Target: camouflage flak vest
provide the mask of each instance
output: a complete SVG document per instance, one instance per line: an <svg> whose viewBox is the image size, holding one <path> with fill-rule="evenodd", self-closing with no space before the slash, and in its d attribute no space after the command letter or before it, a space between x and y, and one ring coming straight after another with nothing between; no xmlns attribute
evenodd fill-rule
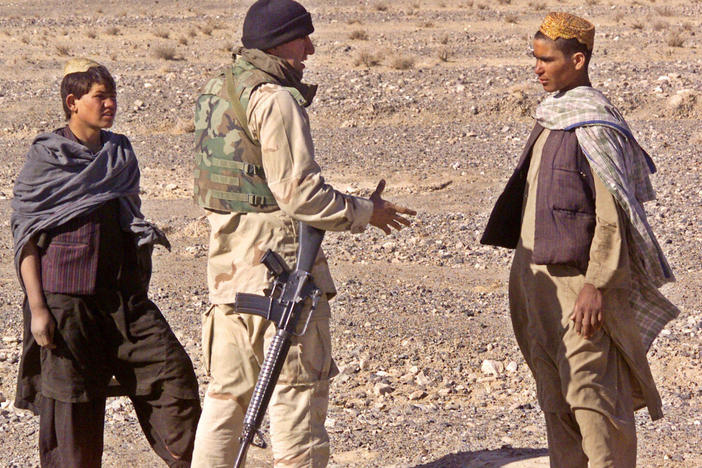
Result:
<svg viewBox="0 0 702 468"><path fill-rule="evenodd" d="M268 83L278 83L272 76L256 68L239 56L233 66L227 68L218 76L208 82L197 100L195 114L195 152L196 162L194 192L195 201L204 208L227 212L268 212L277 210L278 206L267 184L263 168L260 142L250 132L246 115L246 111L251 94L258 86ZM294 88L286 88L299 103L303 101L302 95Z"/></svg>

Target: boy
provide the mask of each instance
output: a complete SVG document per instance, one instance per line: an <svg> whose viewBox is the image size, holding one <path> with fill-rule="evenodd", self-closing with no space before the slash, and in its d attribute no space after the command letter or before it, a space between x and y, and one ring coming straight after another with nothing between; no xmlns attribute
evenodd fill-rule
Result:
<svg viewBox="0 0 702 468"><path fill-rule="evenodd" d="M675 279L647 221L642 203L656 198L649 179L654 167L650 158L638 144L620 113L590 82L588 68L594 45L595 27L588 21L567 13L547 14L533 40L534 70L544 90L552 93L537 106L535 126L514 172L494 208L481 243L515 249L509 283L510 312L517 341L536 380L538 402L545 415L551 468L576 468L635 467L637 446L634 411L646 405L653 420L662 418L662 405L646 356L647 349L665 324L678 314L678 309L657 291L660 286Z"/></svg>
<svg viewBox="0 0 702 468"><path fill-rule="evenodd" d="M38 134L30 149L24 166L15 183L11 224L15 246L15 264L26 295L23 308L25 324L24 341L15 405L40 414L39 450L42 467L99 467L101 463L105 406L108 384L114 374L133 403L143 431L156 453L171 466L189 466L200 408L197 381L190 360L156 305L147 298L153 244L170 247L164 234L144 219L140 211L138 162L127 137L103 130L112 126L117 108L115 82L106 68L88 59L71 59L66 65L61 86L61 96L68 125L51 133Z"/></svg>

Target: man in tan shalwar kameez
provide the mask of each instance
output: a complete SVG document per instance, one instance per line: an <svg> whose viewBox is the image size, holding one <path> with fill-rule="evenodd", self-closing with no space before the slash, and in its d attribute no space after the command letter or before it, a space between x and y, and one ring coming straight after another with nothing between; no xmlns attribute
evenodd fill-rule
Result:
<svg viewBox="0 0 702 468"><path fill-rule="evenodd" d="M662 417L661 403L646 357L647 348L662 326L678 312L657 290L657 286L674 278L646 221L641 203L654 197L648 178L652 162L635 141L621 115L600 92L590 87L587 70L594 42L594 25L580 18L564 13L548 14L534 40L535 71L546 92L558 92L543 101L536 112L536 123L518 166L494 209L481 243L516 248L509 284L510 311L517 341L535 378L539 403L545 414L551 467L632 467L636 465L636 439L634 410L647 406L653 420Z"/></svg>

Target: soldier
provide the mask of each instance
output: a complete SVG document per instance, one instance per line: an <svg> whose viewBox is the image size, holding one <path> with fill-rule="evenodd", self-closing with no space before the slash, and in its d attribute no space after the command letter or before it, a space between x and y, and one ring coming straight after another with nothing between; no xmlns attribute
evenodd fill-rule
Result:
<svg viewBox="0 0 702 468"><path fill-rule="evenodd" d="M228 466L234 462L244 415L268 344L276 328L261 317L237 313L233 305L236 292L263 294L270 286L270 276L258 260L268 248L280 253L290 266L295 264L297 220L324 230L362 232L368 223L388 233L411 223L400 214L415 215L412 210L393 205L380 197L386 182L381 181L369 200L346 195L326 184L315 159L306 106L311 104L317 88L301 82L305 59L315 51L309 36L314 30L310 15L303 6L292 0L258 0L248 10L243 27L243 48L237 50L235 64L207 83L196 104L196 141L195 200L206 209L211 229L207 274L211 306L203 318L203 351L205 364L211 379L204 401L203 415L197 431L193 464L199 467ZM331 357L329 299L336 293L324 254L320 252L312 271L315 284L324 292L306 335L294 339L269 407L274 461L276 466L326 466L329 455L329 439L324 427L328 404L329 381L338 371Z"/></svg>
<svg viewBox="0 0 702 468"><path fill-rule="evenodd" d="M545 414L551 467L570 468L634 467L636 463L636 439L634 410L647 406L653 420L662 417L661 403L646 357L646 351L661 328L679 312L658 290L661 285L675 279L648 223L642 203L656 198L648 177L654 169L651 159L638 144L622 116L605 96L589 84L588 67L594 44L594 26L584 19L565 13L549 13L533 40L535 71L545 91L554 93L542 101L536 111L536 124L518 164L491 215L481 242L516 249L509 281L510 311L518 344L536 380L538 402Z"/></svg>

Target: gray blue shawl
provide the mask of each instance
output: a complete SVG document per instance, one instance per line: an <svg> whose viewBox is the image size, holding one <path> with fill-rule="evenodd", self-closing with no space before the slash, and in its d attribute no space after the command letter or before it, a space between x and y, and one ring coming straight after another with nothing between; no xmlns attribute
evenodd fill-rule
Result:
<svg viewBox="0 0 702 468"><path fill-rule="evenodd" d="M88 213L109 200L119 199L120 223L123 230L134 233L139 246L160 244L170 249L170 245L164 233L151 223L145 220L140 210L139 186L140 174L136 156L127 137L105 131L104 146L96 153L91 153L85 146L54 133L43 133L36 137L26 157L26 163L16 179L12 203L11 228L13 233L15 266L19 276L19 264L21 253L28 240L38 233L57 227L75 218Z"/></svg>

